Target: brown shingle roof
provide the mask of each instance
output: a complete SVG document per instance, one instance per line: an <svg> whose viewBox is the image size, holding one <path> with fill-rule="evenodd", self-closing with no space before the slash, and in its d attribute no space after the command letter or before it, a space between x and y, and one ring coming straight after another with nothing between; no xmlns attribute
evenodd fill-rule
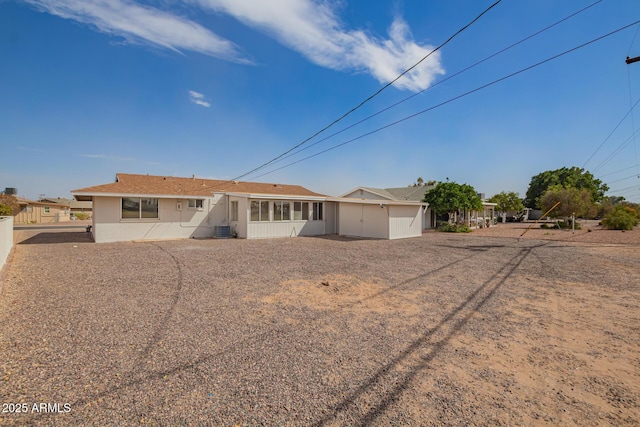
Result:
<svg viewBox="0 0 640 427"><path fill-rule="evenodd" d="M117 173L116 182L73 190L72 193L80 193L84 195L118 194L185 196L211 196L213 192L224 192L254 194L302 196L322 197L326 196L309 190L301 186L295 185L262 183L204 179L195 177L191 178L130 174Z"/></svg>

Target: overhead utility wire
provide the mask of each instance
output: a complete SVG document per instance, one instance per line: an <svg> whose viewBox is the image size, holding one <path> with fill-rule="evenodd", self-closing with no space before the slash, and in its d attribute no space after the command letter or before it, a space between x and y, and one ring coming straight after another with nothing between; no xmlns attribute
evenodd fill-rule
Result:
<svg viewBox="0 0 640 427"><path fill-rule="evenodd" d="M233 179L235 181L265 167L306 143L342 120L371 100L408 73L428 58L447 44L457 36L472 25L490 10L503 0L498 0L491 5L467 24L456 32L445 41L426 55L416 63L407 69L390 82L383 86L378 90L359 104L348 111L340 117L301 142L278 156L247 172Z"/></svg>
<svg viewBox="0 0 640 427"><path fill-rule="evenodd" d="M625 140L608 156L603 160L593 169L593 173L595 173L599 170L631 143L635 140L635 136L640 132L640 129L636 129L632 135Z"/></svg>
<svg viewBox="0 0 640 427"><path fill-rule="evenodd" d="M581 13L603 1L604 0L597 0L597 1L546 27L508 46L488 56L437 82L432 85L401 100L340 130L329 135L321 139L298 150L282 156L277 160L272 161L271 164L278 163L299 153L319 144L348 130L385 112L455 77L499 55L548 30L573 17Z"/></svg>
<svg viewBox="0 0 640 427"><path fill-rule="evenodd" d="M636 178L640 177L638 174L635 174L622 178L612 181L608 181L607 184L608 185L619 182L627 180L632 178Z"/></svg>
<svg viewBox="0 0 640 427"><path fill-rule="evenodd" d="M316 153L267 172L255 177L258 178L285 168L317 156L345 145L376 133L428 112L491 86L551 61L587 46L626 29L636 24L640 23L640 19L580 45L515 72L471 90L428 108L403 118L366 133Z"/></svg>
<svg viewBox="0 0 640 427"><path fill-rule="evenodd" d="M633 165L623 169L605 174L601 175L599 175L601 179L602 178L608 176L634 168L635 168L640 165Z"/></svg>
<svg viewBox="0 0 640 427"><path fill-rule="evenodd" d="M640 185L638 184L616 190L609 190L606 192L611 193L621 193L627 191L634 190L640 188Z"/></svg>
<svg viewBox="0 0 640 427"><path fill-rule="evenodd" d="M595 155L602 147L613 134L629 115L640 101L640 97L631 107L610 133L597 148L585 162L582 167L583 169L587 164Z"/></svg>

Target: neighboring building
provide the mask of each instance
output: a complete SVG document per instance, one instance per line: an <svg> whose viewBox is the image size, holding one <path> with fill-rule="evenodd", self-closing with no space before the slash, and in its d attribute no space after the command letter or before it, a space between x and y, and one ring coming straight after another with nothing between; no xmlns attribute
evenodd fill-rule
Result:
<svg viewBox="0 0 640 427"><path fill-rule="evenodd" d="M92 213L92 201L78 201L74 199L60 198L44 198L39 201L42 202L49 202L64 205L69 205L72 219L76 213L82 213L88 215L89 218Z"/></svg>
<svg viewBox="0 0 640 427"><path fill-rule="evenodd" d="M410 203L415 206L422 206L420 221L421 223L421 230L433 228L437 227L438 214L430 208L427 203L422 202L426 192L434 188L436 185L424 185L422 186L413 186L394 188L383 188L358 187L340 196L343 198L354 198L372 200L402 202ZM496 204L485 201L482 194L478 194L482 199L482 203L483 207L481 211L472 211L470 212L462 211L456 215L464 220L471 228L486 227L493 225L494 212Z"/></svg>
<svg viewBox="0 0 640 427"><path fill-rule="evenodd" d="M316 193L298 185L288 185L189 178L127 174L117 174L114 183L84 188L72 191L77 201L93 201L92 233L96 242L151 240L236 236L242 238L294 237L300 235L320 235L336 233L336 203L329 200L328 196Z"/></svg>
<svg viewBox="0 0 640 427"><path fill-rule="evenodd" d="M358 187L342 195L339 199L343 201L351 200L351 203L343 203L339 206L340 234L393 239L399 238L420 237L424 228L429 228L426 220L431 213L426 203L422 202L425 192L432 187L421 186L411 187L389 188L383 189L364 187ZM360 207L353 203L361 203Z"/></svg>
<svg viewBox="0 0 640 427"><path fill-rule="evenodd" d="M70 220L70 208L69 204L58 203L43 201L34 201L19 197L17 197L20 206L20 210L14 217L14 223L17 224L42 223L54 223L68 221Z"/></svg>
<svg viewBox="0 0 640 427"><path fill-rule="evenodd" d="M358 187L348 192L341 196L343 198L352 198L372 200L380 200L386 202L390 201L395 202L410 202L407 206L419 206L422 208L420 214L420 233L425 229L431 228L435 222L435 217L432 219L433 214L427 203L422 201L426 192L436 186L414 186L391 188L384 188Z"/></svg>

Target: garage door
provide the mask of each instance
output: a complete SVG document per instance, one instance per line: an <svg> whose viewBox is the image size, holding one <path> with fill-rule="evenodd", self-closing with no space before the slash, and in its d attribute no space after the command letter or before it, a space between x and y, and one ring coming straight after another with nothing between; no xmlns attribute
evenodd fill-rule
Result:
<svg viewBox="0 0 640 427"><path fill-rule="evenodd" d="M361 204L341 203L339 219L340 223L340 227L339 234L347 236L377 238L388 238L389 220L386 206L381 208L379 205Z"/></svg>

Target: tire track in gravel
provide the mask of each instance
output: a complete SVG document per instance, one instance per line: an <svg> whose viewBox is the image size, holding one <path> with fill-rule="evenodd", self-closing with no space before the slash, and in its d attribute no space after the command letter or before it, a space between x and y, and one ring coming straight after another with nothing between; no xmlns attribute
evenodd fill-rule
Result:
<svg viewBox="0 0 640 427"><path fill-rule="evenodd" d="M156 327L152 335L150 340L139 354L130 372L133 375L140 373L140 369L146 359L148 359L152 350L158 343L167 330L169 322L175 311L181 295L183 286L183 274L182 267L178 259L167 250L156 243L147 243L168 255L175 263L178 277L176 286L172 296L170 306ZM130 380L124 383L108 389L89 397L77 401L72 403L72 407L85 406L101 398L119 391L141 383L146 380L160 377L181 369L185 369L196 364L196 362L171 370L164 371L159 373L150 373Z"/></svg>
<svg viewBox="0 0 640 427"><path fill-rule="evenodd" d="M135 373L149 356L152 350L158 343L167 330L168 324L175 311L181 295L183 286L183 274L182 267L178 259L166 249L155 243L148 243L151 245L159 249L170 257L175 262L178 277L176 286L172 295L169 309L165 313L161 320L157 325L149 343L144 348L138 357L138 361L133 365L132 373Z"/></svg>
<svg viewBox="0 0 640 427"><path fill-rule="evenodd" d="M398 401L400 397L421 370L426 369L448 343L472 317L475 313L491 299L495 293L512 275L535 248L545 244L540 244L535 246L520 249L519 253L507 261L504 266L476 289L463 302L441 319L439 323L413 342L397 356L379 369L366 381L340 402L329 409L324 417L314 423L313 426L322 426L330 424L336 417L337 413L346 412L358 404L360 399L366 396L369 391L373 390L394 373L399 373L400 380L395 382L391 390L382 392L378 403L373 405L371 409L361 417L357 425L364 426L370 425L385 412L388 407ZM408 373L404 373L398 370L403 363L412 365ZM439 334L445 334L442 338L432 343L431 339ZM482 291L487 291L485 295L481 297ZM426 350L425 354L420 354L422 350Z"/></svg>

